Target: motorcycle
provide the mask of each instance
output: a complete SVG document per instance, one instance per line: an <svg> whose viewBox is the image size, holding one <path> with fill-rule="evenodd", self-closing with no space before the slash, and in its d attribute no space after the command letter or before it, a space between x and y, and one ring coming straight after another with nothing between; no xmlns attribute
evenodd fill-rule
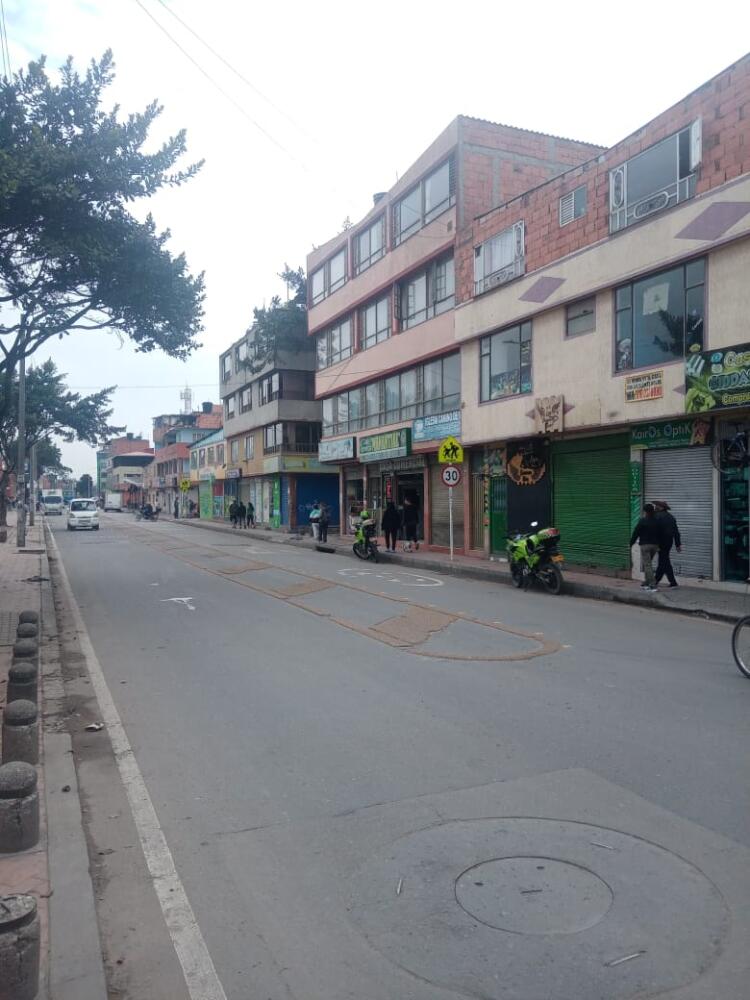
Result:
<svg viewBox="0 0 750 1000"><path fill-rule="evenodd" d="M161 510L160 506L155 508L143 507L136 512L136 521L144 520L151 521L157 521Z"/></svg>
<svg viewBox="0 0 750 1000"><path fill-rule="evenodd" d="M513 585L519 588L527 589L536 578L550 594L557 595L562 591L563 579L559 564L564 561L564 557L558 550L560 533L558 529L551 527L525 534L518 534L508 538L507 551ZM539 526L537 521L531 523L531 528L535 529Z"/></svg>
<svg viewBox="0 0 750 1000"><path fill-rule="evenodd" d="M377 541L375 537L375 521L371 518L363 511L356 528L355 539L353 546L353 551L356 556L363 560L370 560L374 562L378 562L378 550Z"/></svg>

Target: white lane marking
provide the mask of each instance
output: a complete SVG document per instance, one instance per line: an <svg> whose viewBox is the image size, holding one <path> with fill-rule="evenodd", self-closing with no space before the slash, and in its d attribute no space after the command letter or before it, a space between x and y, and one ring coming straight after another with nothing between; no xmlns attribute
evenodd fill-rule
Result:
<svg viewBox="0 0 750 1000"><path fill-rule="evenodd" d="M191 603L193 599L192 597L173 597L168 599L161 599L160 602L165 603L172 602L182 604L190 610L193 611L197 608Z"/></svg>
<svg viewBox="0 0 750 1000"><path fill-rule="evenodd" d="M444 581L436 578L410 573L378 572L374 570L364 569L345 568L337 571L339 575L346 577L360 577L371 576L387 582L409 587L444 587Z"/></svg>
<svg viewBox="0 0 750 1000"><path fill-rule="evenodd" d="M61 579L74 619L79 638L79 647L84 657L100 709L100 716L106 727L129 802L143 852L157 897L182 970L191 1000L227 1000L226 996L179 875L145 783L108 687L73 593L56 541L52 537L52 545L56 553Z"/></svg>

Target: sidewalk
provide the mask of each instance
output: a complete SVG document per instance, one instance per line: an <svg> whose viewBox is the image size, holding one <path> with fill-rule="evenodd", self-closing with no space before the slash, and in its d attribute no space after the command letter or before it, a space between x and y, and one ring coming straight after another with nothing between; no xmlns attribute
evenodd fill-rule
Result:
<svg viewBox="0 0 750 1000"><path fill-rule="evenodd" d="M27 526L25 549L17 549L15 511L8 511L8 541L0 546L0 710L4 709L7 681L19 612L32 609L40 613L40 688L38 696L40 728L40 762L37 768L40 815L40 837L37 845L25 851L0 855L0 895L25 893L36 897L40 922L40 978L38 1000L105 1000L106 993L85 838L70 736L67 730L65 697L63 692L55 610L47 558L43 516L37 513L34 527Z"/></svg>
<svg viewBox="0 0 750 1000"><path fill-rule="evenodd" d="M643 593L639 582L567 570L563 566L565 595L622 603L699 616L732 623L750 611L750 589L729 591L710 586L686 585L673 589L664 589L655 594ZM488 560L471 556L455 555L452 563L447 553L427 551L387 553L380 547L382 562L416 567L420 572L431 572L510 585L511 581L506 561ZM173 522L179 525L236 535L241 532L247 538L314 549L316 545L310 536L283 532L267 528L233 529L228 525L196 519L185 519ZM352 538L330 533L327 545L342 554L351 554Z"/></svg>

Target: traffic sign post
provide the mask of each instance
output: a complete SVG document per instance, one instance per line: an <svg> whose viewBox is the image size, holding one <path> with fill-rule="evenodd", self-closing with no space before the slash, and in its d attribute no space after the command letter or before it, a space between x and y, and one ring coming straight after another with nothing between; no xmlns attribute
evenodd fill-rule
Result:
<svg viewBox="0 0 750 1000"><path fill-rule="evenodd" d="M441 442L438 454L438 463L443 464L463 463L464 458L463 447L455 437L448 437Z"/></svg>
<svg viewBox="0 0 750 1000"><path fill-rule="evenodd" d="M447 465L442 471L441 475L443 483L448 487L449 511L449 532L450 560L453 561L454 555L453 516L453 487L460 484L461 480L461 470L457 466L451 465Z"/></svg>

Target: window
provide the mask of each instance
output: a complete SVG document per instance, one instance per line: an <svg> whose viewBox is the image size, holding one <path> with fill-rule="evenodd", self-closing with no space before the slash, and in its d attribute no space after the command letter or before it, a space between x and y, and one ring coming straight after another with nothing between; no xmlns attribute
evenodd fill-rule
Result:
<svg viewBox="0 0 750 1000"><path fill-rule="evenodd" d="M595 330L596 322L595 316L596 302L595 296L571 304L566 307L566 314L565 337L572 337Z"/></svg>
<svg viewBox="0 0 750 1000"><path fill-rule="evenodd" d="M365 427L378 427L383 421L383 403L381 391L382 386L382 382L375 382L365 386Z"/></svg>
<svg viewBox="0 0 750 1000"><path fill-rule="evenodd" d="M434 316L453 308L455 299L454 266L453 254L431 264L428 269L407 279L400 284L397 299L400 309L400 321L401 329L408 329Z"/></svg>
<svg viewBox="0 0 750 1000"><path fill-rule="evenodd" d="M559 223L561 227L566 225L585 214L586 210L586 186L582 185L562 196L559 201Z"/></svg>
<svg viewBox="0 0 750 1000"><path fill-rule="evenodd" d="M237 373L247 360L248 354L248 346L246 341L236 346L235 351L234 371Z"/></svg>
<svg viewBox="0 0 750 1000"><path fill-rule="evenodd" d="M215 451L214 447L208 447L207 452L207 464L212 466L215 465Z"/></svg>
<svg viewBox="0 0 750 1000"><path fill-rule="evenodd" d="M198 455L196 451L192 451L190 455L190 465L191 469L196 469L198 466Z"/></svg>
<svg viewBox="0 0 750 1000"><path fill-rule="evenodd" d="M354 267L354 274L360 274L383 256L385 249L385 215L378 219L367 228L356 235L353 241Z"/></svg>
<svg viewBox="0 0 750 1000"><path fill-rule="evenodd" d="M225 403L225 418L228 420L234 418L235 414L235 394L226 398Z"/></svg>
<svg viewBox="0 0 750 1000"><path fill-rule="evenodd" d="M247 435L244 440L244 456L245 460L252 460L254 457L254 435Z"/></svg>
<svg viewBox="0 0 750 1000"><path fill-rule="evenodd" d="M242 390L240 394L240 411L244 413L252 409L252 386L248 386Z"/></svg>
<svg viewBox="0 0 750 1000"><path fill-rule="evenodd" d="M453 354L444 358L435 360L424 365L422 369L422 378L423 384L420 414L427 415L444 412L456 408L460 405L460 354Z"/></svg>
<svg viewBox="0 0 750 1000"><path fill-rule="evenodd" d="M264 405L274 400L279 399L281 395L280 386L280 374L276 372L259 380L259 391L260 405Z"/></svg>
<svg viewBox="0 0 750 1000"><path fill-rule="evenodd" d="M223 467L225 459L225 449L223 444L217 445L217 464Z"/></svg>
<svg viewBox="0 0 750 1000"><path fill-rule="evenodd" d="M367 349L389 338L391 333L391 326L389 304L389 296L385 297L369 304L360 310L359 323L360 345L361 349Z"/></svg>
<svg viewBox="0 0 750 1000"><path fill-rule="evenodd" d="M205 448L199 450L199 467L205 467L206 463L206 452Z"/></svg>
<svg viewBox="0 0 750 1000"><path fill-rule="evenodd" d="M662 365L702 350L705 339L705 313L704 304L705 260L700 259L618 288L615 293L616 337L616 370L620 371L655 365Z"/></svg>
<svg viewBox="0 0 750 1000"><path fill-rule="evenodd" d="M610 232L614 233L648 216L694 197L697 172L701 159L701 120L699 119L679 132L659 142L609 172Z"/></svg>
<svg viewBox="0 0 750 1000"><path fill-rule="evenodd" d="M230 441L230 454L231 462L235 463L239 462L239 438Z"/></svg>
<svg viewBox="0 0 750 1000"><path fill-rule="evenodd" d="M319 335L317 342L317 366L318 370L332 365L351 356L353 351L352 336L352 325L349 317Z"/></svg>
<svg viewBox="0 0 750 1000"><path fill-rule="evenodd" d="M222 381L224 382L228 381L231 375L231 353L228 353L222 357L221 364Z"/></svg>
<svg viewBox="0 0 750 1000"><path fill-rule="evenodd" d="M524 222L520 221L475 248L474 275L476 295L489 289L513 279L525 273L525 241Z"/></svg>
<svg viewBox="0 0 750 1000"><path fill-rule="evenodd" d="M346 247L344 247L311 275L311 303L315 305L344 285L346 278Z"/></svg>
<svg viewBox="0 0 750 1000"><path fill-rule="evenodd" d="M455 180L454 159L451 157L419 183L393 206L392 213L393 224L392 233L393 247L397 246L407 238L441 214L455 203Z"/></svg>
<svg viewBox="0 0 750 1000"><path fill-rule="evenodd" d="M283 426L280 422L266 426L263 430L264 436L264 454L280 451L283 445Z"/></svg>
<svg viewBox="0 0 750 1000"><path fill-rule="evenodd" d="M485 402L532 391L531 322L526 322L481 339L480 353L481 375L481 401Z"/></svg>

